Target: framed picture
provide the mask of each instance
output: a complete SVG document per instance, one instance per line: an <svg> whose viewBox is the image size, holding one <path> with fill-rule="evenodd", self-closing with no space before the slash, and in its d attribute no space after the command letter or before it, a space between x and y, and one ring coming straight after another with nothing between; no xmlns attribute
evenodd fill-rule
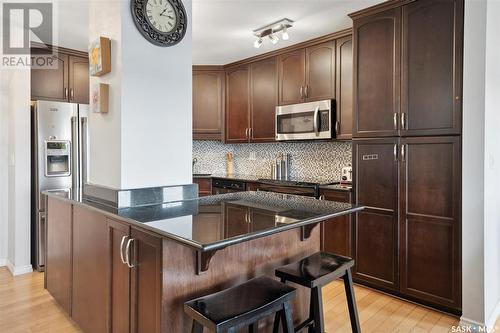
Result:
<svg viewBox="0 0 500 333"><path fill-rule="evenodd" d="M111 72L111 63L110 38L100 37L91 43L89 47L89 72L91 76L101 76L107 73Z"/></svg>
<svg viewBox="0 0 500 333"><path fill-rule="evenodd" d="M109 85L102 83L99 83L92 85L91 93L90 106L91 111L95 113L108 113L109 109Z"/></svg>

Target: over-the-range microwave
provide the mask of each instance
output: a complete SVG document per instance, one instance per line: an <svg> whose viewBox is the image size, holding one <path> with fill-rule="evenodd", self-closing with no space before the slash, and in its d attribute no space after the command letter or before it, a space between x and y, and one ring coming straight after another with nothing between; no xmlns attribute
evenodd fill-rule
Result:
<svg viewBox="0 0 500 333"><path fill-rule="evenodd" d="M280 141L301 140L322 140L335 138L336 134L336 130L334 124L336 123L335 100L323 100L319 101L305 103L281 106L276 106L276 124L275 128L276 140Z"/></svg>

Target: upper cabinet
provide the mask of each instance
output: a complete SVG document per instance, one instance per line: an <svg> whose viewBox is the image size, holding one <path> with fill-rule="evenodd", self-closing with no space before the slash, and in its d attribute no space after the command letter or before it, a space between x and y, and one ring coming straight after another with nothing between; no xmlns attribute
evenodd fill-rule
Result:
<svg viewBox="0 0 500 333"><path fill-rule="evenodd" d="M60 48L55 53L57 64L54 68L39 69L33 68L31 71L31 100L47 100L67 102L85 104L89 104L89 66L87 54L83 52ZM43 53L42 49L32 48L31 51L34 55Z"/></svg>
<svg viewBox="0 0 500 333"><path fill-rule="evenodd" d="M453 135L461 134L463 15L463 0L420 0L406 4L396 2L386 5L390 8L380 11L368 11L353 14L354 58L355 75L354 80L354 137Z"/></svg>
<svg viewBox="0 0 500 333"><path fill-rule="evenodd" d="M247 65L246 65L235 68L226 71L226 107L225 118L226 122L225 141L229 143L235 143L248 142L249 138L249 70Z"/></svg>
<svg viewBox="0 0 500 333"><path fill-rule="evenodd" d="M295 50L278 56L279 88L279 104L282 105L299 103L309 101L329 99L335 97L335 79L336 55L335 40L311 46L304 49Z"/></svg>
<svg viewBox="0 0 500 333"><path fill-rule="evenodd" d="M461 133L462 81L462 32L463 2L456 0L420 0L402 7L402 66L401 97L401 131L403 136L424 135L448 135Z"/></svg>
<svg viewBox="0 0 500 333"><path fill-rule="evenodd" d="M282 105L299 103L304 101L305 70L305 52L303 48L298 50L292 51L278 56L279 86L279 104Z"/></svg>
<svg viewBox="0 0 500 333"><path fill-rule="evenodd" d="M336 106L337 119L336 128L337 139L352 139L352 125L353 121L352 117L353 113L353 54L352 35L351 35L338 39L336 42Z"/></svg>
<svg viewBox="0 0 500 333"><path fill-rule="evenodd" d="M193 138L196 140L222 140L222 135L224 100L224 72L222 67L212 66L195 66L193 70Z"/></svg>
<svg viewBox="0 0 500 333"><path fill-rule="evenodd" d="M275 108L277 104L277 92L278 88L277 81L276 57L272 57L250 64L250 141L255 142L266 142L275 140Z"/></svg>
<svg viewBox="0 0 500 333"><path fill-rule="evenodd" d="M353 137L368 137L393 136L398 134L397 119L399 112L399 80L400 64L399 49L401 12L398 7L384 12L354 20L353 28L354 48L354 65L355 69L354 84L354 106Z"/></svg>

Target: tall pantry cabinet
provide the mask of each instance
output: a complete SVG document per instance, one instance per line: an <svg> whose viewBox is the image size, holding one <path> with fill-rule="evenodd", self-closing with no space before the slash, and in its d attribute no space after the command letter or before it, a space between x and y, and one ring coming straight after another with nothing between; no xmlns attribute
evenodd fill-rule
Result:
<svg viewBox="0 0 500 333"><path fill-rule="evenodd" d="M389 1L350 15L353 20L354 83L353 151L355 202L367 208L356 215L354 226L354 257L356 261L354 276L356 281L454 313L461 313L461 220L460 216L461 198L461 129L462 105L463 0L402 0Z"/></svg>

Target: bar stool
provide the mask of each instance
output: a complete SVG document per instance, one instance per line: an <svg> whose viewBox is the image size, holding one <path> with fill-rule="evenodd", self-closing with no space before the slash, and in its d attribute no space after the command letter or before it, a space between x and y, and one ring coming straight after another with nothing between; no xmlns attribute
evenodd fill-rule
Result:
<svg viewBox="0 0 500 333"><path fill-rule="evenodd" d="M192 333L203 333L203 326L214 332L222 332L235 333L238 328L248 326L250 333L256 333L258 329L258 321L269 315L276 314L275 320L281 321L284 328L283 333L294 333L291 300L295 297L296 289L271 278L263 276L252 279L240 285L209 295L189 301L184 304L184 310L193 320Z"/></svg>
<svg viewBox="0 0 500 333"><path fill-rule="evenodd" d="M275 275L280 278L283 283L289 281L311 289L309 318L295 328L296 333L297 332L308 326L309 332L320 333L324 333L324 325L321 288L325 285L340 277L343 277L347 299L352 331L356 333L360 332L360 327L352 281L351 268L354 264L354 260L350 258L323 252L318 252L297 262L292 263L281 267L276 270ZM279 322L275 322L274 332L279 328Z"/></svg>

